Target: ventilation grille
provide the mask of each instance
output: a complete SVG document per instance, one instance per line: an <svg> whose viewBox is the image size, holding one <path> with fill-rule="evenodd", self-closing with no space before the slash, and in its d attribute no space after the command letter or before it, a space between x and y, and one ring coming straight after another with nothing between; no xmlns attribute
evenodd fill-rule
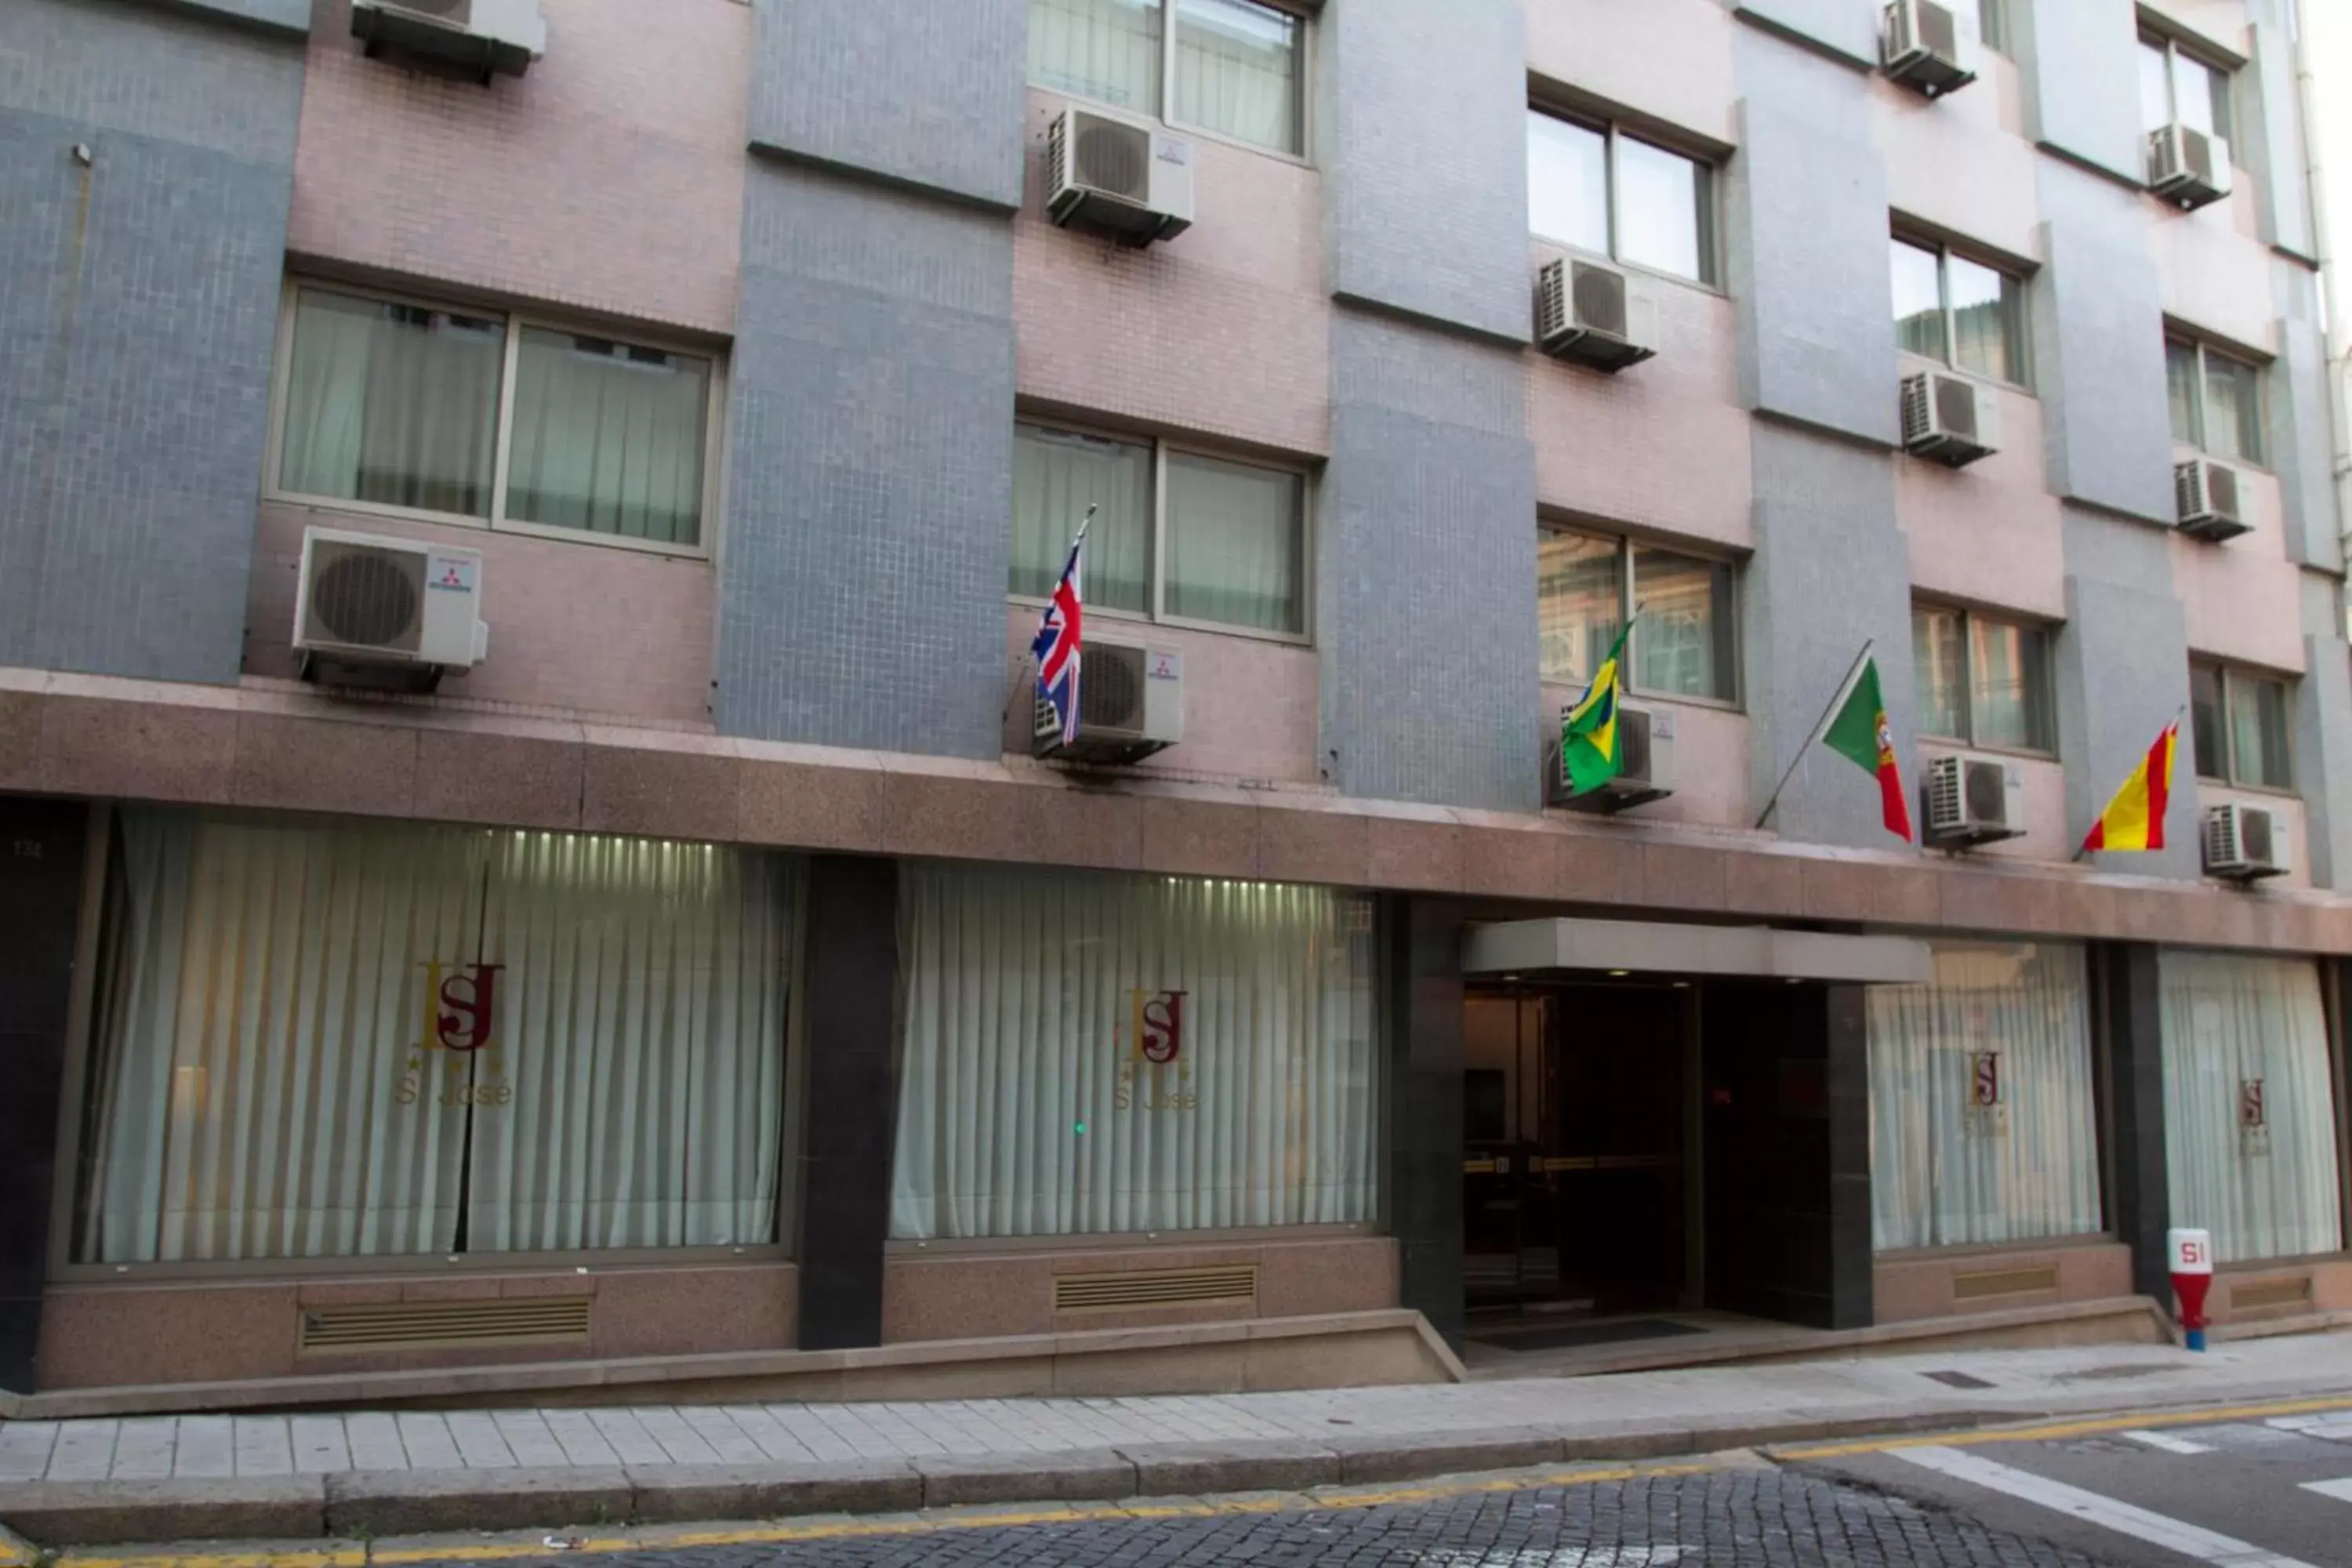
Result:
<svg viewBox="0 0 2352 1568"><path fill-rule="evenodd" d="M592 1301L587 1296L360 1305L307 1310L301 1315L300 1352L357 1353L530 1344L587 1343Z"/></svg>
<svg viewBox="0 0 2352 1568"><path fill-rule="evenodd" d="M1097 645L1084 651L1078 692L1081 727L1127 731L1142 727L1145 693L1145 649L1121 645Z"/></svg>
<svg viewBox="0 0 2352 1568"><path fill-rule="evenodd" d="M1151 134L1144 129L1073 110L1067 117L1073 155L1069 166L1077 183L1108 195L1137 203L1148 201L1151 154Z"/></svg>
<svg viewBox="0 0 2352 1568"><path fill-rule="evenodd" d="M1591 330L1622 339L1627 333L1626 281L1622 275L1605 268L1577 262L1572 264L1570 286L1578 324Z"/></svg>
<svg viewBox="0 0 2352 1568"><path fill-rule="evenodd" d="M1087 1312L1213 1304L1231 1304L1255 1309L1257 1296L1257 1268L1254 1264L1224 1267L1178 1268L1059 1276L1055 1280L1055 1312Z"/></svg>
<svg viewBox="0 0 2352 1568"><path fill-rule="evenodd" d="M1617 735L1622 755L1622 776L1638 783L1647 783L1653 776L1652 744L1652 716L1647 710L1619 708Z"/></svg>
<svg viewBox="0 0 2352 1568"><path fill-rule="evenodd" d="M2242 515L2238 476L2235 470L2217 465L2207 465L2204 471L2206 498L2210 510L2221 517L2235 519Z"/></svg>
<svg viewBox="0 0 2352 1568"><path fill-rule="evenodd" d="M2056 1291L2059 1288L2059 1270L2054 1265L1980 1271L1953 1276L1953 1293L1956 1300L1967 1300Z"/></svg>
<svg viewBox="0 0 2352 1568"><path fill-rule="evenodd" d="M426 556L424 551L395 550L343 542L320 540L311 547L311 576L306 597L307 641L413 652L421 645Z"/></svg>
<svg viewBox="0 0 2352 1568"><path fill-rule="evenodd" d="M2239 814L2239 840L2243 858L2253 862L2271 865L2275 859L2273 842L2273 818L2268 811L2248 809Z"/></svg>
<svg viewBox="0 0 2352 1568"><path fill-rule="evenodd" d="M2311 1281L2308 1276L2296 1276L2231 1284L2229 1299L2231 1311L2305 1306L2311 1300Z"/></svg>
<svg viewBox="0 0 2352 1568"><path fill-rule="evenodd" d="M1954 377L1936 376L1932 379L1937 420L1942 429L1973 440L1977 434L1977 400L1973 384Z"/></svg>
<svg viewBox="0 0 2352 1568"><path fill-rule="evenodd" d="M1954 13L1949 9L1930 0L1921 0L1916 7L1918 45L1947 59L1955 58L1958 51L1958 29Z"/></svg>
<svg viewBox="0 0 2352 1568"><path fill-rule="evenodd" d="M1965 768L1965 792L1969 820L1999 825L2005 820L2007 801L2005 770L2000 763L1970 761Z"/></svg>

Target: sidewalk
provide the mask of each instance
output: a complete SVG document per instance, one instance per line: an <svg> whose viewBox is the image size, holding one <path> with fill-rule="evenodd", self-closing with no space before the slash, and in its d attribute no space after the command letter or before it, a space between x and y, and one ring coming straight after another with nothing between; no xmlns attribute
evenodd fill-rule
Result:
<svg viewBox="0 0 2352 1568"><path fill-rule="evenodd" d="M888 1510L985 1502L1085 1500L1304 1488L1586 1459L1619 1459L2116 1410L2352 1392L2352 1332L2228 1343L2200 1356L2162 1346L1948 1352L1616 1375L1211 1396L168 1417L0 1424L0 1521L45 1545L209 1537L309 1537Z"/></svg>

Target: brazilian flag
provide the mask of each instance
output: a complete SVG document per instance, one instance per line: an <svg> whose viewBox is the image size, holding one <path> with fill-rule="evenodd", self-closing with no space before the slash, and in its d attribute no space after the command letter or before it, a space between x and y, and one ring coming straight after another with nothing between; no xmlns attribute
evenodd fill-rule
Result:
<svg viewBox="0 0 2352 1568"><path fill-rule="evenodd" d="M1601 787L1622 773L1623 758L1617 733L1618 712L1622 688L1622 652L1632 625L1630 620L1619 635L1584 695L1563 717L1562 765L1570 795L1582 795Z"/></svg>

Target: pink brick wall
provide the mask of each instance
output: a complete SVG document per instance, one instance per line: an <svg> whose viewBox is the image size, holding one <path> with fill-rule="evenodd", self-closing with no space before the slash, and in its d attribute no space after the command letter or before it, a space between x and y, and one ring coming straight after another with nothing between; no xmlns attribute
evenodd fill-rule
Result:
<svg viewBox="0 0 2352 1568"><path fill-rule="evenodd" d="M2303 799L2273 793L2228 787L2200 781L2196 786L2200 823L2205 810L2222 804L2238 803L2266 807L2278 816L2285 830L2285 846L2291 858L2291 871L2282 876L2263 881L2260 886L2282 889L2308 889L2311 885L2308 860L2306 812ZM2180 767L2184 776L2192 769L2185 760Z"/></svg>
<svg viewBox="0 0 2352 1568"><path fill-rule="evenodd" d="M731 331L737 295L751 9L730 0L542 0L549 37L546 57L520 79L500 77L491 87L426 78L386 60L366 60L348 31L348 0L321 0L310 40L289 243L294 252L543 302L724 333Z"/></svg>
<svg viewBox="0 0 2352 1568"><path fill-rule="evenodd" d="M1745 713L1711 706L1664 701L1648 694L1632 693L1627 703L1671 717L1675 730L1674 795L1629 813L1625 820L1636 825L1667 823L1746 830L1752 828L1754 815L1749 799L1749 721ZM1557 745L1559 711L1582 695L1580 687L1547 682L1542 687L1541 729L1549 744Z"/></svg>
<svg viewBox="0 0 2352 1568"><path fill-rule="evenodd" d="M1977 83L1946 98L1933 100L1883 77L1873 82L1873 136L1885 157L1890 205L1896 212L2021 258L2037 257L2036 153L2018 133L2018 79L2014 66L1990 53Z"/></svg>
<svg viewBox="0 0 2352 1568"><path fill-rule="evenodd" d="M1328 445L1328 301L1322 280L1319 175L1301 163L1202 137L1193 137L1196 211L1192 227L1173 240L1137 250L1050 226L1043 214L1045 129L1065 100L1033 89L1028 100L1029 158L1024 208L1014 229L1014 305L1018 339L1018 389L1022 398L1160 426L1223 436L1299 455L1323 455Z"/></svg>
<svg viewBox="0 0 2352 1568"><path fill-rule="evenodd" d="M1991 858L2047 861L2069 859L2081 839L2081 832L2069 823L2063 763L2059 761L2027 757L2005 758L2019 767L2024 790L2024 816L2029 830L2021 837L1983 846L1969 854ZM1922 741L1916 765L1922 775L1933 758L1958 753L1966 749L1940 742ZM1920 798L1920 777L1913 775L1906 760L1906 784L1910 792L1916 828L1924 813Z"/></svg>
<svg viewBox="0 0 2352 1568"><path fill-rule="evenodd" d="M2285 556L2279 481L2268 473L2241 468L2242 495L2253 530L2219 546L2175 535L2171 541L2175 587L2184 605L2189 647L2199 652L2295 673L2304 669L2298 569ZM2179 457L2193 455L2189 448L2179 448Z"/></svg>
<svg viewBox="0 0 2352 1568"><path fill-rule="evenodd" d="M2057 621L2066 615L2061 504L2045 491L2041 406L2033 397L2007 390L1999 392L2000 451L1958 470L1898 455L1895 458L1897 515L1909 542L1914 584L1925 594L2018 611ZM1930 367L1931 362L1906 356L1901 366L1906 372Z"/></svg>
<svg viewBox="0 0 2352 1568"><path fill-rule="evenodd" d="M536 710L639 719L661 724L708 728L716 583L709 562L527 535L351 514L296 503L268 502L260 509L248 605L245 672L257 677L290 678L296 674L290 638L303 528L310 524L458 545L484 552L482 618L490 626L490 657L467 674L445 679L439 690L448 696Z"/></svg>
<svg viewBox="0 0 2352 1568"><path fill-rule="evenodd" d="M2167 313L2256 350L2269 353L2274 345L2270 250L2253 237L2258 221L2258 199L2242 176L2231 197L2189 214L2168 213L2149 202L2151 250L2157 264L2162 304Z"/></svg>
<svg viewBox="0 0 2352 1568"><path fill-rule="evenodd" d="M1728 145L1737 140L1733 110L1738 95L1732 66L1733 23L1727 7L1714 0L1536 0L1526 7L1528 69L1532 76L1562 84L1622 109Z"/></svg>

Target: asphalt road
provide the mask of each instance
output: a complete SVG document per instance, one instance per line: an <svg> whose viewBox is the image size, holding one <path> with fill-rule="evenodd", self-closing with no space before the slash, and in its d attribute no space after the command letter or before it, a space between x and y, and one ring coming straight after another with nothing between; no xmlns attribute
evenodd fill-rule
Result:
<svg viewBox="0 0 2352 1568"><path fill-rule="evenodd" d="M578 1568L1139 1568L1164 1564L1303 1564L1370 1568L2173 1568L2201 1562L2238 1568L2352 1568L2352 1410L2329 1415L2195 1422L2153 1414L2138 1427L2108 1419L2049 1427L2038 1435L1961 1434L1791 1451L1774 1462L1756 1456L1529 1477L1524 1487L1494 1478L1402 1486L1372 1506L1315 1508L1302 1500L1208 1499L1150 1519L1107 1509L1093 1516L1009 1524L939 1517L847 1522L820 1539L752 1540L583 1555Z"/></svg>

